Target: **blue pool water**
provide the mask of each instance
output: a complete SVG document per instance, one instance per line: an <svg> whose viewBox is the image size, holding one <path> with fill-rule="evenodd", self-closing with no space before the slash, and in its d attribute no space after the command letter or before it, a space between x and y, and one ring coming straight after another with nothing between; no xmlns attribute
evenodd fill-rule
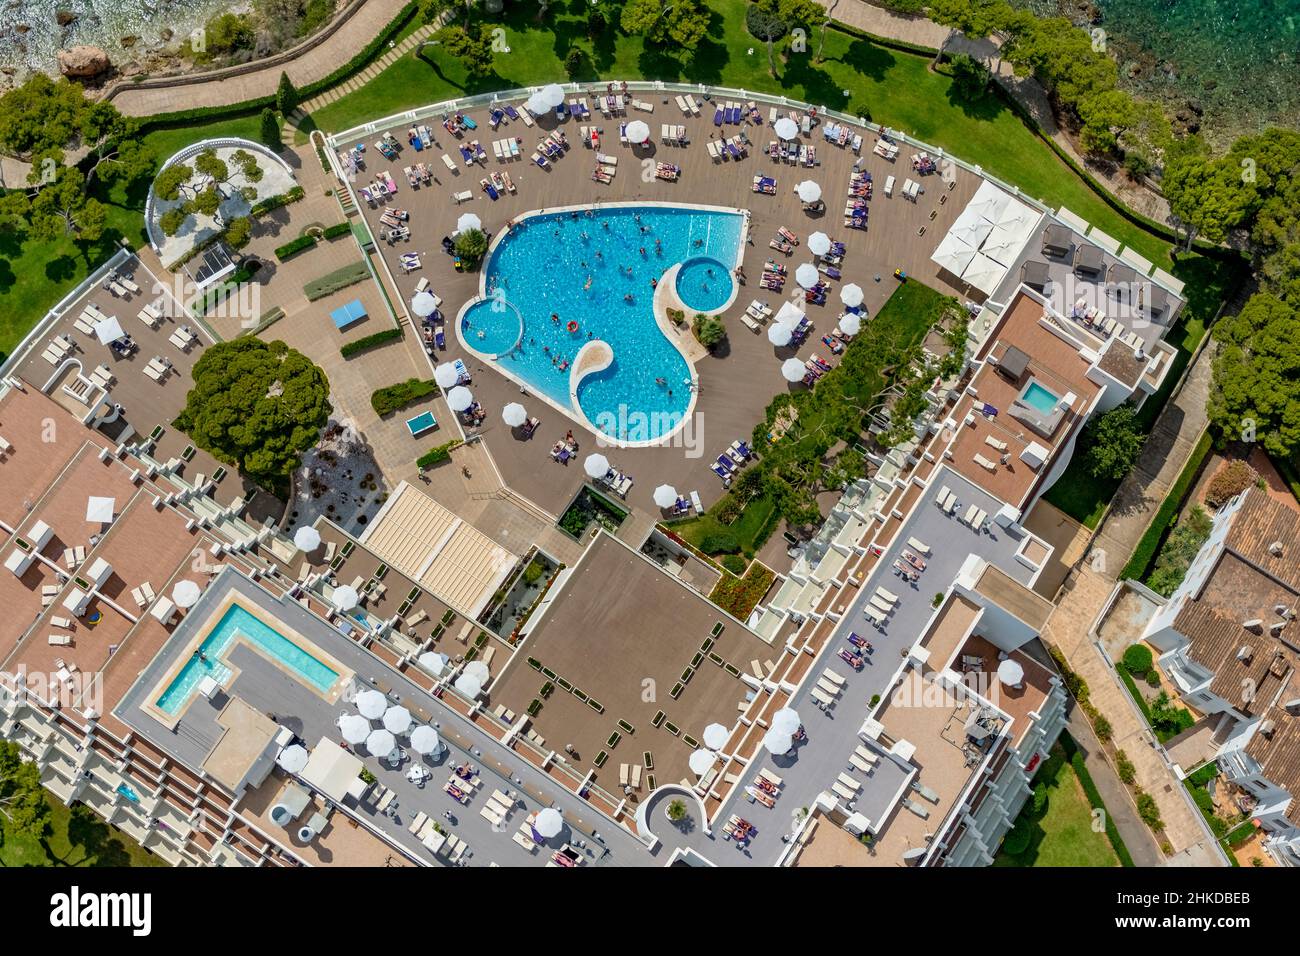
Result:
<svg viewBox="0 0 1300 956"><path fill-rule="evenodd" d="M692 310L702 312L712 311L723 306L731 295L733 284L731 268L716 260L708 257L696 257L686 261L679 270L676 279L676 291L683 304Z"/></svg>
<svg viewBox="0 0 1300 956"><path fill-rule="evenodd" d="M303 682L325 694L333 685L338 674L240 606L236 605L230 608L199 647L206 660L201 660L197 653L189 660L160 697L156 704L166 713L174 716L181 710L203 676L212 676L220 685L230 678L231 670L219 659L238 635L281 665L296 673Z"/></svg>
<svg viewBox="0 0 1300 956"><path fill-rule="evenodd" d="M586 342L596 338L610 344L614 360L607 369L584 377L576 396L582 412L593 424L622 441L650 441L670 432L688 408L690 368L676 347L663 335L653 317L651 279L658 280L670 266L698 257L711 258L727 277L737 258L744 218L738 213L669 207L621 207L581 213L554 213L527 218L498 243L484 269L488 298L467 308L462 320L462 338L477 351L494 357L500 366L565 409L571 407L567 366ZM719 306L731 294L728 286L718 302Z"/></svg>
<svg viewBox="0 0 1300 956"><path fill-rule="evenodd" d="M436 425L436 421L435 417L431 411L427 411L410 419L406 422L410 434L414 437L432 428Z"/></svg>
<svg viewBox="0 0 1300 956"><path fill-rule="evenodd" d="M1045 416L1053 413L1059 398L1049 390L1034 380L1029 384L1023 396L1023 401Z"/></svg>

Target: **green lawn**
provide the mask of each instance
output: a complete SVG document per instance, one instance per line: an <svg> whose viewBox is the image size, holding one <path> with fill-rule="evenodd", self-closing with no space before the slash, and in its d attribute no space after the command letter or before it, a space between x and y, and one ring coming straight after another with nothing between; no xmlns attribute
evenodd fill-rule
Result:
<svg viewBox="0 0 1300 956"><path fill-rule="evenodd" d="M0 817L0 867L84 867L167 866L167 862L148 852L115 828L109 826L92 812L82 807L72 810L51 795L49 800L52 812L49 830L43 839L6 834Z"/></svg>
<svg viewBox="0 0 1300 956"><path fill-rule="evenodd" d="M1017 826L1028 826L1032 834L1027 850L1015 856L999 852L992 865L998 867L1118 867L1120 861L1105 832L1094 832L1091 806L1076 773L1058 743L1037 773L1033 784L1046 786L1048 798L1044 812L1034 815L1031 801L1026 804L1017 821Z"/></svg>
<svg viewBox="0 0 1300 956"><path fill-rule="evenodd" d="M751 559L776 526L776 505L770 498L759 496L748 503L735 521L729 525L721 523L715 515L719 508L717 504L705 514L671 523L670 529L696 548L700 548L703 541L710 536L718 534L729 534L739 543L740 553Z"/></svg>
<svg viewBox="0 0 1300 956"><path fill-rule="evenodd" d="M426 48L430 63L411 55L404 57L362 88L317 111L312 118L319 128L337 132L391 114L446 99L499 89L523 87L564 79L563 59L573 44L587 52L590 66L580 80L646 77L668 81L697 82L775 93L858 114L947 150L1054 206L1063 204L1164 267L1170 266L1169 244L1123 219L1089 188L1005 104L992 94L972 105L953 95L951 79L929 70L929 57L893 50L835 29L828 31L822 64L813 64L811 55L793 57L776 80L769 75L764 45L750 37L744 25L745 0L705 0L714 13L709 36L692 55L684 57L645 46L642 40L610 29L594 40L586 36L584 0L559 0L541 22L532 6L519 4L508 7L503 21L510 53L498 52L492 74L470 82L461 63L438 47ZM815 53L821 32L813 30L808 42Z"/></svg>
<svg viewBox="0 0 1300 956"><path fill-rule="evenodd" d="M123 239L135 247L144 244L143 211L148 182L118 184L99 197L109 205L108 227L104 236L95 243L78 243L66 238L56 242L18 241L9 231L0 235L0 358L12 350L36 322L88 274L110 256ZM257 140L260 127L257 115L219 122L157 131L147 134L142 141L159 165L182 147L211 136L240 136Z"/></svg>

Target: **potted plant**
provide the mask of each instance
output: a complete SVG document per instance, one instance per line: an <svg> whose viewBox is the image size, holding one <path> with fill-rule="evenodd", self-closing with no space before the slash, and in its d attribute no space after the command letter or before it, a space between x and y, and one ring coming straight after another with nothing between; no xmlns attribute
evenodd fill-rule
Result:
<svg viewBox="0 0 1300 956"><path fill-rule="evenodd" d="M687 810L685 802L680 799L673 799L666 808L666 815L669 820L675 824L684 820L687 814Z"/></svg>

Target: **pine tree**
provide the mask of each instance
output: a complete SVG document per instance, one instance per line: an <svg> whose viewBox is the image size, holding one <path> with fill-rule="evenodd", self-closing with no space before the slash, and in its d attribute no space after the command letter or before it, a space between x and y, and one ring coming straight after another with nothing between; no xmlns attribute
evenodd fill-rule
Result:
<svg viewBox="0 0 1300 956"><path fill-rule="evenodd" d="M286 72L282 71L276 95L276 107L283 117L287 117L299 106L299 94L295 87L288 77Z"/></svg>

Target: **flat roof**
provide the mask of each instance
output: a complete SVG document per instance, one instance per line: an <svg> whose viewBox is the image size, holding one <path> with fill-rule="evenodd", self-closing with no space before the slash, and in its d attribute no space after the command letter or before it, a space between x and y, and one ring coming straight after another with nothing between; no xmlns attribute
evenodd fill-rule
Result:
<svg viewBox="0 0 1300 956"><path fill-rule="evenodd" d="M230 697L214 720L223 730L221 737L201 764L201 768L232 792L237 792L240 785L261 759L266 756L268 747L278 731L279 725L268 717L266 713L253 707L238 697Z"/></svg>
<svg viewBox="0 0 1300 956"><path fill-rule="evenodd" d="M402 481L362 535L360 541L370 550L454 608L472 619L477 619L514 568L519 558L408 482Z"/></svg>

